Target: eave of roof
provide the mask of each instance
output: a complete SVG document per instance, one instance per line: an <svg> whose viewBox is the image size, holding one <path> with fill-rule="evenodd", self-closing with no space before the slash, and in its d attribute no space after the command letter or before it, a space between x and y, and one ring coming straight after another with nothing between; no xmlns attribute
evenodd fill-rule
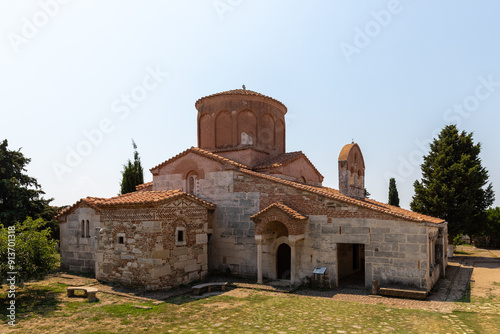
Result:
<svg viewBox="0 0 500 334"><path fill-rule="evenodd" d="M195 102L195 107L198 108L198 105L209 99L214 97L225 96L239 95L242 96L250 96L261 97L267 99L276 103L280 105L284 108L286 114L287 109L285 105L280 101L266 95L253 91L245 89L235 89L233 90L225 91L213 94L203 97L199 99Z"/></svg>
<svg viewBox="0 0 500 334"><path fill-rule="evenodd" d="M273 208L276 208L282 211L292 218L298 220L307 220L308 218L297 211L282 203L273 203L266 208L257 213L250 217L250 219L257 219Z"/></svg>
<svg viewBox="0 0 500 334"><path fill-rule="evenodd" d="M71 213L84 203L92 207L99 212L104 208L130 206L155 204L156 205L166 203L179 198L187 198L207 208L212 210L216 208L216 205L205 200L199 198L191 194L186 193L180 190L169 190L165 191L138 191L110 198L94 198L88 197L80 200L70 207L59 214L56 218L61 219Z"/></svg>
<svg viewBox="0 0 500 334"><path fill-rule="evenodd" d="M425 222L437 224L444 223L445 221L441 219L417 213L385 204L369 199L360 200L340 194L338 190L326 187L311 186L300 183L282 179L269 175L244 169L240 169L241 172L258 177L262 178L282 184L290 186L294 188L302 190L346 203L358 206L399 218L410 221L419 222Z"/></svg>
<svg viewBox="0 0 500 334"><path fill-rule="evenodd" d="M193 147L151 169L151 171L154 175L154 170L163 166L189 153L194 153L224 164L233 166L237 170L244 173L285 185L346 203L369 209L405 220L417 222L425 222L437 224L446 222L441 219L421 214L408 210L392 206L369 199L361 200L340 194L338 190L326 187L318 186L311 186L296 182L283 179L260 172L251 170L250 167L241 164L208 151Z"/></svg>
<svg viewBox="0 0 500 334"><path fill-rule="evenodd" d="M150 169L151 173L155 176L158 171L158 169L183 157L190 153L198 154L199 155L210 159L220 163L233 166L237 168L243 168L245 169L249 167L234 161L208 151L196 147L192 147L188 149L156 166Z"/></svg>

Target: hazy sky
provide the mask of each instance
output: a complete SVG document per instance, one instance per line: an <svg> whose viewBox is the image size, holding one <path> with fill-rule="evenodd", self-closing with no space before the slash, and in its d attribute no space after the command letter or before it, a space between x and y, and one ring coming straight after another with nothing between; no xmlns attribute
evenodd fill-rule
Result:
<svg viewBox="0 0 500 334"><path fill-rule="evenodd" d="M481 159L500 198L500 159L498 153L500 115L500 1L423 0L379 1L286 1L240 0L116 1L68 0L12 1L0 0L0 139L8 138L10 149L19 149L32 160L28 169L30 175L36 177L55 205L71 204L86 196L111 197L118 193L123 165L132 155L131 138L137 143L147 181L153 179L148 169L197 144L195 102L198 98L222 91L245 87L280 100L287 106L287 151L302 150L325 177L324 185L338 188L337 159L342 146L354 140L361 146L366 166L366 187L374 199L387 202L389 177L396 177L402 206L408 208L413 194L413 182L420 177L421 157L428 152L428 142L447 124L456 123L462 131L474 132L474 139L482 144Z"/></svg>

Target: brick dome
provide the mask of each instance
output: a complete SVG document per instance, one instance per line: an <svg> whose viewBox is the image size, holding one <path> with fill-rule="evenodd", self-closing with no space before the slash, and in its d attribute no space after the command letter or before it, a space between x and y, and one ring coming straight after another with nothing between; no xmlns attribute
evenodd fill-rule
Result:
<svg viewBox="0 0 500 334"><path fill-rule="evenodd" d="M198 147L212 152L231 151L249 149L259 153L259 159L277 155L285 152L285 116L287 109L285 105L278 100L254 91L243 89L236 89L218 93L203 97L196 101L195 106L198 111Z"/></svg>

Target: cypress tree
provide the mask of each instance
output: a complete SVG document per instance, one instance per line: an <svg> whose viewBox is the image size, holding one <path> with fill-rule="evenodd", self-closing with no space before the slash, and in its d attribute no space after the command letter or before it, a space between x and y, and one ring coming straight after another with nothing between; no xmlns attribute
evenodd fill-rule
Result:
<svg viewBox="0 0 500 334"><path fill-rule="evenodd" d="M124 165L124 169L122 172L121 190L121 194L124 194L136 191L136 186L144 183L143 169L141 165L139 154L137 150L137 146L133 140L132 142L134 150L134 161L128 160L127 164Z"/></svg>
<svg viewBox="0 0 500 334"><path fill-rule="evenodd" d="M414 183L415 194L411 203L411 210L444 219L448 222L448 233L451 238L459 234L478 235L485 229L487 221L485 211L494 202L494 194L491 183L488 184L488 172L481 164L481 160L479 156L481 145L473 142L472 133L460 132L454 124L444 127L438 137L431 143L429 155L424 156L424 161L422 165L422 180Z"/></svg>
<svg viewBox="0 0 500 334"><path fill-rule="evenodd" d="M400 202L398 194L398 191L396 186L396 182L395 178L390 178L389 185L389 200L388 204L391 205L398 207L399 207L399 202Z"/></svg>

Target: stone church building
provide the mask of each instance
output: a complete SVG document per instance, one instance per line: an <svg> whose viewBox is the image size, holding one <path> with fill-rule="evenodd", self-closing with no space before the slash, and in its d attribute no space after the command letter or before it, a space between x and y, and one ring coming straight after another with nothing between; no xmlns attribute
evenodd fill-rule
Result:
<svg viewBox="0 0 500 334"><path fill-rule="evenodd" d="M447 264L447 223L442 220L378 202L365 197L365 165L360 147L353 142L342 147L338 158L339 190L322 186L323 177L303 152L286 152L285 105L273 98L245 89L238 89L206 96L196 101L198 134L198 144L150 169L154 181L138 186L135 192L111 198L86 197L59 214L61 237L62 268L77 271L93 271L99 280L151 289L166 289L206 277L211 272L222 272L252 277L258 281L285 279L296 285L311 277L316 267L326 268L323 278L332 288L346 283L360 284L369 288L375 279L381 287L404 287L428 292L438 279L444 275Z"/></svg>

